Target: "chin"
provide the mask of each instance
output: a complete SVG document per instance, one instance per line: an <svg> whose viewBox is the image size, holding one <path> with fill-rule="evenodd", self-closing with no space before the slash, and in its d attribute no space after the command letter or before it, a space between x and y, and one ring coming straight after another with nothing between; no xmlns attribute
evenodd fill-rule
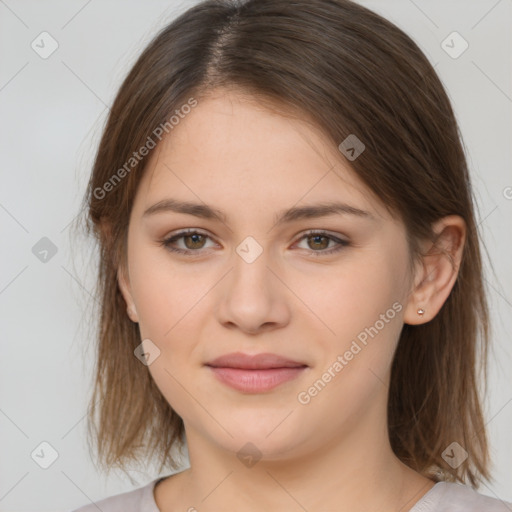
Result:
<svg viewBox="0 0 512 512"><path fill-rule="evenodd" d="M220 439L214 440L225 449L233 452L242 457L245 453L267 460L285 460L298 451L299 447L303 447L309 437L302 427L294 429L292 424L284 425L288 420L283 421L287 414L282 414L272 422L252 422L246 418L245 421L241 421L237 423L232 422L225 427L233 436L232 438L227 434Z"/></svg>

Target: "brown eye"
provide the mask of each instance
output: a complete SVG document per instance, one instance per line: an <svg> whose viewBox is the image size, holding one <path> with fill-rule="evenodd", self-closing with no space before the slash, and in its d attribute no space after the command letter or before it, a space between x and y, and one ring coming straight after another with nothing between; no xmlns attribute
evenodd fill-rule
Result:
<svg viewBox="0 0 512 512"><path fill-rule="evenodd" d="M199 255L204 253L203 248L208 249L206 242L211 239L208 235L192 230L187 231L183 231L167 238L161 242L161 245L170 251L183 254L192 255Z"/></svg>
<svg viewBox="0 0 512 512"><path fill-rule="evenodd" d="M203 234L193 233L195 234L185 235L182 237L185 243L186 248L189 249L199 249L203 247L206 238Z"/></svg>
<svg viewBox="0 0 512 512"><path fill-rule="evenodd" d="M322 256L331 254L342 250L346 247L350 245L348 241L339 238L327 232L320 231L311 231L304 234L299 240L299 244L305 241L306 243L306 247L298 247L307 250L315 256Z"/></svg>
<svg viewBox="0 0 512 512"><path fill-rule="evenodd" d="M322 235L311 235L307 237L308 239L308 244L311 249L326 249L329 245L330 238Z"/></svg>

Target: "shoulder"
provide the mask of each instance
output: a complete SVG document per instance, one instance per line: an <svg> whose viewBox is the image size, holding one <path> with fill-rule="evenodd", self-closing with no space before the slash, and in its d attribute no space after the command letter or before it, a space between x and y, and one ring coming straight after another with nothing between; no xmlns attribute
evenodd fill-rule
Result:
<svg viewBox="0 0 512 512"><path fill-rule="evenodd" d="M481 494L469 486L456 483L446 482L437 482L409 512L510 512L512 509L512 504L504 501Z"/></svg>
<svg viewBox="0 0 512 512"><path fill-rule="evenodd" d="M154 500L153 489L156 483L160 479L155 479L142 487L106 498L96 502L85 505L70 512L98 512L99 509L103 512L160 512Z"/></svg>

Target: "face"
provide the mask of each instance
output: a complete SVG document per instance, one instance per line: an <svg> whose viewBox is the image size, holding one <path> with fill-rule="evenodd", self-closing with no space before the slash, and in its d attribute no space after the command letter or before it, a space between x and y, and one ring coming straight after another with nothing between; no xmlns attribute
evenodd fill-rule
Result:
<svg viewBox="0 0 512 512"><path fill-rule="evenodd" d="M159 355L147 367L163 395L183 420L188 434L192 432L218 447L235 452L250 441L269 459L304 454L359 428L367 431L385 424L386 386L409 292L409 255L404 224L390 217L384 207L351 170L345 157L309 124L273 113L231 90L202 100L172 131L152 155L134 201L128 232L128 269L119 281L127 303L135 307L131 317L138 322L145 349ZM218 357L234 353L250 355L266 353L285 358L289 363L263 361L259 370L225 368L207 366ZM341 205L334 212L310 208L334 203ZM178 203L197 203L197 208L180 209Z"/></svg>

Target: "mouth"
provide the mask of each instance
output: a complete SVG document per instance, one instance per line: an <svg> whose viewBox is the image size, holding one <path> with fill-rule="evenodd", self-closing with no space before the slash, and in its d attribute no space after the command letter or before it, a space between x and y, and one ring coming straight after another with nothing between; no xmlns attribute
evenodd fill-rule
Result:
<svg viewBox="0 0 512 512"><path fill-rule="evenodd" d="M304 363L268 353L253 355L239 353L232 353L218 358L206 364L220 382L239 391L250 393L260 393L271 390L284 383L296 378L304 372L309 366Z"/></svg>

